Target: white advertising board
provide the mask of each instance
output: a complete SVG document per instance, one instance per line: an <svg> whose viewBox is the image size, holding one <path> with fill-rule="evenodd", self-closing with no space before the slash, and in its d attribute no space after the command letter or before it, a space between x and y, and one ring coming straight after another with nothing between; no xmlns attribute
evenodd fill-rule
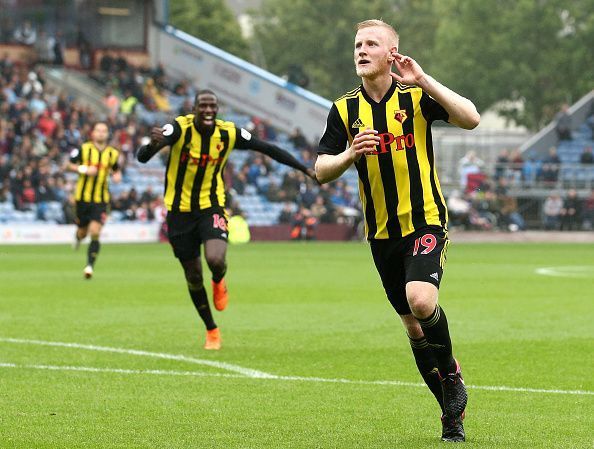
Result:
<svg viewBox="0 0 594 449"><path fill-rule="evenodd" d="M158 45L154 50L170 75L176 78L187 78L199 87L213 90L222 101L243 112L254 115L287 132L299 127L312 143L317 144L314 140L319 138L323 132L332 102L292 84L268 72L242 60L188 34L168 26L159 31Z"/></svg>
<svg viewBox="0 0 594 449"><path fill-rule="evenodd" d="M74 225L56 225L20 224L15 224L0 225L0 245L11 244L57 244L72 243L74 239L74 235L76 228ZM101 236L101 243L157 242L158 238L159 224L108 224L103 229Z"/></svg>

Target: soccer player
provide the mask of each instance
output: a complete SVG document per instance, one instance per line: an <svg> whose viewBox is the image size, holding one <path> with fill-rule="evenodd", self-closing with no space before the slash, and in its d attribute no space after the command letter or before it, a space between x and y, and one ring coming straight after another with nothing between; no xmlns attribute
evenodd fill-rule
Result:
<svg viewBox="0 0 594 449"><path fill-rule="evenodd" d="M75 239L75 249L79 247L81 241L89 234L91 238L87 253L87 264L83 271L85 279L92 279L94 266L100 249L100 234L106 219L110 200L109 185L110 174L115 182L121 182L121 175L118 165L119 154L118 150L108 145L109 131L107 123L100 121L93 124L91 131L91 140L84 143L80 149L75 149L71 151L69 168L79 174L75 192L77 229Z"/></svg>
<svg viewBox="0 0 594 449"><path fill-rule="evenodd" d="M217 350L222 346L220 332L213 318L204 286L199 245L204 244L205 259L212 274L213 304L218 311L224 310L228 301L228 293L224 277L227 269L226 254L228 235L223 172L232 149L252 149L267 155L281 163L300 170L315 180L315 172L305 166L284 150L254 137L245 129L236 127L235 123L217 120L218 100L213 91L201 89L195 97L193 114L177 117L173 123L151 130L150 143L139 148L137 156L140 162L145 163L166 145L171 147L167 163L164 201L168 211L167 220L169 240L175 256L182 265L191 299L207 330L204 349Z"/></svg>
<svg viewBox="0 0 594 449"><path fill-rule="evenodd" d="M442 408L442 441L465 441L463 421L467 397L459 365L454 357L445 313L437 302L448 243L447 230L447 212L436 171L431 134L431 123L440 119L467 130L478 126L480 117L472 102L449 89L424 72L415 60L398 52L399 37L393 27L380 20L368 20L357 24L354 51L354 61L357 75L362 78L362 85L336 100L328 115L326 129L320 141L315 168L318 180L323 183L338 179L353 163L358 171L360 194L365 217L365 229L373 257L388 299L400 317L409 337L417 368Z"/></svg>

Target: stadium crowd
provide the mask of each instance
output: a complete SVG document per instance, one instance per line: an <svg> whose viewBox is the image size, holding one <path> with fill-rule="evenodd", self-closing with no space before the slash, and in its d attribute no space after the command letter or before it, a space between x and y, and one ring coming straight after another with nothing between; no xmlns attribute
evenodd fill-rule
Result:
<svg viewBox="0 0 594 449"><path fill-rule="evenodd" d="M43 66L15 63L5 54L0 61L0 203L13 204L14 210L35 212L35 219L72 223L74 218L74 203L72 195L77 175L66 172L67 156L73 148L78 148L87 138L91 124L100 117L97 112L49 86ZM134 67L117 55L108 53L101 60L98 72L88 72L92 78L108 86L103 101L108 111L107 120L110 127L112 144L121 150L120 165L127 188L121 189L113 186L112 211L118 221L140 221L163 220L161 178L155 187L149 185L140 191L126 179L127 171L137 170L134 154L144 136L148 135L151 126L172 120L175 116L191 112L195 88L185 81L171 83L160 66L151 70ZM284 202L286 211L279 217L282 222L297 223L304 212L320 223L331 223L360 215L354 208L357 203L353 188L342 182L330 187L317 187L306 181L304 176L293 170L279 171L276 163L254 152L242 161L230 160L225 173L226 183L229 188L231 209L240 214L240 204L232 197L258 193L271 202ZM283 143L308 165L313 165L313 149L298 129L290 136L285 136ZM276 140L278 132L257 117L243 117L243 125L262 139ZM55 213L55 203L61 204L61 213ZM48 203L53 206L48 214ZM166 161L163 153L161 163Z"/></svg>
<svg viewBox="0 0 594 449"><path fill-rule="evenodd" d="M99 116L97 112L49 86L43 66L15 63L6 54L0 58L0 203L13 204L15 211L31 211L37 220L73 223L74 203L72 195L76 177L65 170L69 152L87 139L90 126ZM136 165L134 152L153 125L171 121L175 116L190 113L196 89L188 80L175 81L169 78L162 66L149 68L132 65L121 53L108 51L102 55L96 70L87 70L89 77L106 87L103 99L113 145L121 150L120 164L124 177L124 188L113 188L112 208L114 219L121 221L162 221L164 217L160 180L153 185L136 186L126 172L144 170ZM276 222L292 224L292 238L315 238L315 229L318 223L347 223L356 228L361 225L362 215L355 182L338 181L330 185L316 186L297 171L282 169L277 163L250 151L245 158L231 158L225 172L226 184L229 190L229 207L235 213L242 213L239 199L245 195L258 195L266 201L283 204ZM479 230L502 229L515 231L525 229L526 222L510 187L532 188L539 186L550 189L558 187L561 160L553 147L546 158L525 160L518 151L504 151L498 156L492 173L472 151L459 161L460 189L452 192L447 199L452 226ZM592 229L593 196L581 200L570 191L564 199L562 194L551 194L542 205L542 228L547 229ZM276 141L307 165L313 166L316 151L298 128L290 136L279 132L260 119L225 110L221 113L265 140ZM51 55L42 41L49 38L40 34L35 39L39 62L45 62ZM585 147L579 161L585 165L593 163L592 147ZM160 164L166 161L163 153Z"/></svg>
<svg viewBox="0 0 594 449"><path fill-rule="evenodd" d="M459 189L452 192L447 201L452 227L460 226L466 229L485 230L501 229L515 231L526 229L526 221L518 204L517 191L536 191L540 189L547 192L546 198L542 204L541 213L542 228L546 230L591 230L593 226L594 202L594 191L591 178L589 184L585 180L583 187L590 187L590 196L583 198L579 198L575 188L564 189L560 174L563 164L557 153L557 148L551 147L546 158L524 160L520 151L502 150L497 157L491 173L484 163L473 151L469 151L458 163L458 173L460 174ZM584 146L579 161L580 165L586 167L593 164L591 146Z"/></svg>

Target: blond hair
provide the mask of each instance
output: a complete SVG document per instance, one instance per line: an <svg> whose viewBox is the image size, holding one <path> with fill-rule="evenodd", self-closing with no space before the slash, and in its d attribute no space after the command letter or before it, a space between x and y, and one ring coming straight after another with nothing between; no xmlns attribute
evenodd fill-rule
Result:
<svg viewBox="0 0 594 449"><path fill-rule="evenodd" d="M356 31L366 28L373 27L379 27L387 29L392 35L394 39L396 46L398 46L399 40L399 35L393 27L382 20L378 19L370 19L357 23L356 27Z"/></svg>

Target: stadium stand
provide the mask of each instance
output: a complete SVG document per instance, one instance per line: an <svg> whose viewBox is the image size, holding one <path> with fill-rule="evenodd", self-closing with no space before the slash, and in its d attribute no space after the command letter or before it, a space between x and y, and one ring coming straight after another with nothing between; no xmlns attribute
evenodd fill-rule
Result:
<svg viewBox="0 0 594 449"><path fill-rule="evenodd" d="M9 222L33 222L71 223L73 218L71 197L76 175L64 172L68 152L82 143L91 123L100 116L102 111L78 105L76 99L58 91L46 80L46 68L13 63L4 57L0 62L2 98L1 105L6 117L0 124L0 176L2 188L0 221ZM133 153L152 125L161 125L179 114L189 113L196 89L185 81L172 83L159 68L143 71L129 64L112 69L110 65L101 63L103 70L91 73L89 80L93 90L106 92L103 97L106 108L112 109L108 116L114 145L122 150L123 183L112 185L112 222L163 220L164 215L161 195L165 157L155 158L147 165L137 164ZM315 217L322 223L351 219L359 214L353 211L357 204L354 194L355 175L350 176L351 184L340 183L337 187L315 188L307 183L304 177L273 161L266 161L258 154L247 152L234 152L225 174L230 190L230 207L238 213L242 207L250 225L271 225L276 223L287 201L296 213L299 204L309 208L317 202L324 206L324 212ZM298 158L311 165L313 161L312 149L302 136L293 137L275 130L259 119L225 108L222 116L289 150ZM293 142L302 144L299 149Z"/></svg>
<svg viewBox="0 0 594 449"><path fill-rule="evenodd" d="M48 65L18 64L5 55L0 60L0 223L73 223L72 191L76 175L64 172L68 152L83 141L93 120L107 116L112 132L113 145L122 150L123 183L112 185L113 200L111 219L114 223L163 221L162 191L165 155L141 166L135 162L134 153L151 126L164 124L177 115L190 112L197 86L188 80L170 78L161 64L148 68L128 59L125 52L106 50L102 52L94 69L83 53L77 70L65 69L59 61ZM580 215L578 228L589 229L594 167L592 157L594 119L592 94L566 109L563 120L570 130L560 141L555 121L515 151L500 151L503 145L513 149L513 138L502 144L499 137L462 145L443 130L436 131L436 145L440 148L441 182L449 204L453 227L486 230L495 229L516 230L545 227L544 202L554 189L565 202L568 189L576 189ZM353 169L341 181L319 187L307 182L302 175L253 152L232 152L225 175L231 210L244 215L251 226L267 226L285 222L297 229L306 214L312 223L346 223L355 228L361 224L360 203L357 198L357 176ZM223 103L221 116L284 148L308 165L313 165L315 153L311 143L297 128L289 135L256 116L240 112ZM56 46L56 37L39 33L35 39L35 50L42 62L52 57L47 48ZM473 161L468 158L474 148L480 156ZM458 161L454 159L462 149L468 153ZM497 159L488 156L499 152Z"/></svg>

